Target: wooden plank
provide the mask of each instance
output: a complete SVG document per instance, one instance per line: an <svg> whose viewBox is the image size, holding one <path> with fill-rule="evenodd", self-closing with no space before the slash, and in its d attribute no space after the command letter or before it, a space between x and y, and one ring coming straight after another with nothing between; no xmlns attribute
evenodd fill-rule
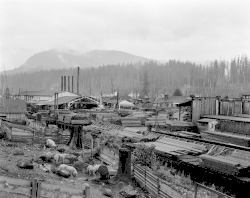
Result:
<svg viewBox="0 0 250 198"><path fill-rule="evenodd" d="M31 183L32 182L27 180L21 179L13 178L2 176L0 176L0 180L1 184L3 182L5 182L9 184L21 186L26 186L30 187Z"/></svg>
<svg viewBox="0 0 250 198"><path fill-rule="evenodd" d="M31 198L36 198L37 196L36 192L37 194L37 181L35 178L32 182L32 187L31 194Z"/></svg>
<svg viewBox="0 0 250 198"><path fill-rule="evenodd" d="M52 191L56 189L60 191L60 192L74 194L82 194L82 190L80 189L76 189L64 187L61 187L57 185L54 185L46 183L41 183L41 191L44 190L52 190Z"/></svg>
<svg viewBox="0 0 250 198"><path fill-rule="evenodd" d="M18 187L10 186L6 186L2 184L0 184L0 192L5 192L9 194L25 195L26 196L31 197L31 190L30 188Z"/></svg>

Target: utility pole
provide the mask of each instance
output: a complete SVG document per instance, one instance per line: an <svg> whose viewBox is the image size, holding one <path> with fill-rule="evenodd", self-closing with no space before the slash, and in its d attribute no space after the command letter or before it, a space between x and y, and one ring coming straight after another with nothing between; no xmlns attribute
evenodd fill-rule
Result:
<svg viewBox="0 0 250 198"><path fill-rule="evenodd" d="M118 104L119 98L119 91L117 89L117 103L116 107L118 110L119 102Z"/></svg>
<svg viewBox="0 0 250 198"><path fill-rule="evenodd" d="M157 112L158 102L156 105L156 109L155 122L155 133L157 130L157 119L158 113Z"/></svg>

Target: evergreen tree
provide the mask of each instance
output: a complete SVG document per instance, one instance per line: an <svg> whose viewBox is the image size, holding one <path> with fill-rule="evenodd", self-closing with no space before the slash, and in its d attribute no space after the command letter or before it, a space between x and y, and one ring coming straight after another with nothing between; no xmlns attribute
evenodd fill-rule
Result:
<svg viewBox="0 0 250 198"><path fill-rule="evenodd" d="M182 96L183 95L181 91L177 88L174 93L173 96Z"/></svg>
<svg viewBox="0 0 250 198"><path fill-rule="evenodd" d="M144 96L148 96L149 90L149 84L148 73L146 69L144 71L142 82L142 87L143 85L142 92L143 97Z"/></svg>

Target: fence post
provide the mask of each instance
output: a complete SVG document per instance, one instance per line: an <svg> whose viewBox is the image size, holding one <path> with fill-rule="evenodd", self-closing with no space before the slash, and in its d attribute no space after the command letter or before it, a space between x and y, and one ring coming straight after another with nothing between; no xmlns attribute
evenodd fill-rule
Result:
<svg viewBox="0 0 250 198"><path fill-rule="evenodd" d="M159 198L160 196L160 180L158 176L157 181L157 197Z"/></svg>
<svg viewBox="0 0 250 198"><path fill-rule="evenodd" d="M85 194L84 192L85 198L90 198L90 186L85 186L85 191L84 189Z"/></svg>
<svg viewBox="0 0 250 198"><path fill-rule="evenodd" d="M197 198L198 185L196 181L195 184L195 198Z"/></svg>
<svg viewBox="0 0 250 198"><path fill-rule="evenodd" d="M35 179L33 180L31 186L32 184L31 197L32 198L36 198L37 188L37 180Z"/></svg>
<svg viewBox="0 0 250 198"><path fill-rule="evenodd" d="M39 180L37 183L37 194L36 192L37 196L36 198L40 198L41 196L41 182Z"/></svg>
<svg viewBox="0 0 250 198"><path fill-rule="evenodd" d="M91 158L93 158L93 138L91 134Z"/></svg>

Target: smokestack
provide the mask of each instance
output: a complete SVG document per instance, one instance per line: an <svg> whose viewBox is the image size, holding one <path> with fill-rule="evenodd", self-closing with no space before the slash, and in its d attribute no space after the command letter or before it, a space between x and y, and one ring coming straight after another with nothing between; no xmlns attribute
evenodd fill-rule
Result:
<svg viewBox="0 0 250 198"><path fill-rule="evenodd" d="M61 91L63 91L63 76L61 76Z"/></svg>
<svg viewBox="0 0 250 198"><path fill-rule="evenodd" d="M74 93L74 77L72 75L72 93Z"/></svg>
<svg viewBox="0 0 250 198"><path fill-rule="evenodd" d="M64 91L66 91L66 76L64 76Z"/></svg>
<svg viewBox="0 0 250 198"><path fill-rule="evenodd" d="M77 67L77 94L79 94L79 77L80 67Z"/></svg>
<svg viewBox="0 0 250 198"><path fill-rule="evenodd" d="M70 76L68 76L68 90L70 93Z"/></svg>

